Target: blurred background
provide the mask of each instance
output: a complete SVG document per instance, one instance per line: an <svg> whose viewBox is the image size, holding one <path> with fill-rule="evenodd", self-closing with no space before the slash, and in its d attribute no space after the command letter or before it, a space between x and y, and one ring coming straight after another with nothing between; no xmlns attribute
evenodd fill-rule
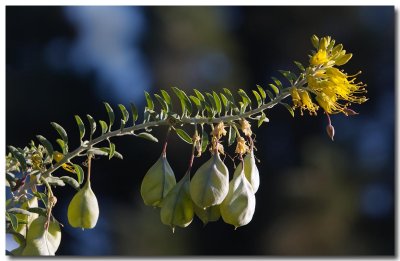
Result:
<svg viewBox="0 0 400 261"><path fill-rule="evenodd" d="M91 114L96 120L108 118L101 102L107 101L115 107L119 102L128 105L131 100L140 108L144 107L143 91L154 92L176 86L190 93L193 87L203 91L242 88L249 91L259 84L267 88L271 76L279 76L278 69L296 70L293 59L307 65L311 34L330 35L355 56L344 68L350 74L363 70L358 79L368 84L368 103L351 107L361 114L351 117L336 114L332 118L336 131L335 142L331 141L325 133L326 117L320 112L317 117L295 115L294 120L284 107L276 107L266 113L271 121L256 131L261 185L256 195L257 207L251 223L235 230L221 220L204 226L196 217L188 228L172 230L160 222L159 210L145 206L140 196L140 182L147 170L159 158L162 145L131 137L113 139L118 149L126 159L97 160L93 163L92 186L99 200L101 214L96 229L82 231L68 226L66 209L75 191L69 186L55 190L58 201L54 214L64 225L61 245L57 253L61 255L128 255L132 256L209 255L272 255L276 256L331 255L395 255L394 119L395 115L394 60L394 7L270 7L266 6L230 7L7 7L6 12L6 144L24 147L37 133L53 140L57 137L49 122L56 121L68 130L72 147L78 146L78 132L73 115ZM167 156L179 180L187 168L191 147L172 135ZM166 129L160 128L153 131L160 140L164 139ZM195 161L195 170L209 157L208 153ZM7 242L8 251L15 246L10 238ZM226 163L232 171L232 162L226 158Z"/></svg>

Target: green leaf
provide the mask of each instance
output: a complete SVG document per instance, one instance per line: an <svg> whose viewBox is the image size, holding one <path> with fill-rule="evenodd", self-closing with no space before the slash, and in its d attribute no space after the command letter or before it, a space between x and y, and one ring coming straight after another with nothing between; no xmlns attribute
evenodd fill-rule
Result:
<svg viewBox="0 0 400 261"><path fill-rule="evenodd" d="M259 107L261 106L263 102L262 103L262 99L259 93L255 90L253 90L253 93L255 97L257 102L257 106Z"/></svg>
<svg viewBox="0 0 400 261"><path fill-rule="evenodd" d="M213 95L216 107L218 114L220 114L222 110L221 101L218 95L215 91L213 91Z"/></svg>
<svg viewBox="0 0 400 261"><path fill-rule="evenodd" d="M197 89L193 89L196 95L200 101L205 102L205 98L203 94L199 91Z"/></svg>
<svg viewBox="0 0 400 261"><path fill-rule="evenodd" d="M280 104L281 104L289 111L292 116L293 118L294 116L294 112L291 106L286 103L281 102Z"/></svg>
<svg viewBox="0 0 400 261"><path fill-rule="evenodd" d="M275 83L278 88L283 88L283 86L280 80L275 77L271 77Z"/></svg>
<svg viewBox="0 0 400 261"><path fill-rule="evenodd" d="M90 139L91 141L92 137L96 130L96 123L92 116L88 114L86 115L90 125ZM106 128L107 130L107 126L106 124Z"/></svg>
<svg viewBox="0 0 400 261"><path fill-rule="evenodd" d="M109 160L114 156L115 152L115 144L111 142L109 144Z"/></svg>
<svg viewBox="0 0 400 261"><path fill-rule="evenodd" d="M33 208L28 208L28 210L29 212L38 214L42 216L46 216L47 214L47 210L45 208L37 207L31 207ZM76 190L79 190L79 185L78 183L78 189Z"/></svg>
<svg viewBox="0 0 400 261"><path fill-rule="evenodd" d="M108 127L106 122L102 120L99 120L99 123L101 127L102 131L102 135L106 133L107 131L107 129Z"/></svg>
<svg viewBox="0 0 400 261"><path fill-rule="evenodd" d="M68 184L74 188L74 189L78 190L80 189L80 185L79 185L78 181L71 177L67 176L61 176L60 179L67 184Z"/></svg>
<svg viewBox="0 0 400 261"><path fill-rule="evenodd" d="M230 146L235 142L236 136L236 132L234 128L235 127L230 126L229 128L228 135L228 146Z"/></svg>
<svg viewBox="0 0 400 261"><path fill-rule="evenodd" d="M30 215L31 214L28 210L20 208L9 208L11 209L7 209L7 213L16 214Z"/></svg>
<svg viewBox="0 0 400 261"><path fill-rule="evenodd" d="M203 111L202 105L200 100L196 97L192 95L189 96L189 97L196 106L198 111L198 114Z"/></svg>
<svg viewBox="0 0 400 261"><path fill-rule="evenodd" d="M230 103L229 101L223 93L220 93L222 104L223 102L225 114L227 114L230 108Z"/></svg>
<svg viewBox="0 0 400 261"><path fill-rule="evenodd" d="M174 92L179 99L181 103L182 110L182 114L185 114L187 110L189 116L192 112L192 105L189 98L188 97L185 92L176 87L171 87Z"/></svg>
<svg viewBox="0 0 400 261"><path fill-rule="evenodd" d="M61 139L57 139L56 141L59 145L62 150L62 152L64 155L68 153L68 147L66 143Z"/></svg>
<svg viewBox="0 0 400 261"><path fill-rule="evenodd" d="M162 107L162 108L167 114L169 111L169 107L165 100L159 95L158 94L154 94L154 95Z"/></svg>
<svg viewBox="0 0 400 261"><path fill-rule="evenodd" d="M268 118L266 116L264 112L262 112L261 115L258 120L258 127L259 127L263 124L261 123L268 122Z"/></svg>
<svg viewBox="0 0 400 261"><path fill-rule="evenodd" d="M172 103L171 98L167 91L163 90L161 90L161 93L163 97L165 102L167 103L168 107L168 111L172 111Z"/></svg>
<svg viewBox="0 0 400 261"><path fill-rule="evenodd" d="M223 88L224 93L225 91L226 96L230 102L234 105L235 105L235 101L233 96L229 89L225 88Z"/></svg>
<svg viewBox="0 0 400 261"><path fill-rule="evenodd" d="M202 153L204 153L205 152L209 142L209 139L207 134L203 127L203 124L202 127L202 141L201 139Z"/></svg>
<svg viewBox="0 0 400 261"><path fill-rule="evenodd" d="M212 108L213 115L215 115L215 113L217 110L217 106L214 99L213 95L207 92L205 93L206 95L208 100L210 105L211 105L211 110Z"/></svg>
<svg viewBox="0 0 400 261"><path fill-rule="evenodd" d="M8 147L10 151L14 157L15 158L16 158L20 165L23 171L25 171L27 169L27 165L26 161L24 157L16 148L12 146L8 146Z"/></svg>
<svg viewBox="0 0 400 261"><path fill-rule="evenodd" d="M127 122L129 118L129 113L126 108L123 104L118 104L118 106L120 110L122 115L122 120L123 118L124 122Z"/></svg>
<svg viewBox="0 0 400 261"><path fill-rule="evenodd" d="M265 100L266 98L266 92L265 91L260 85L256 85L258 89L260 94L261 94L262 99Z"/></svg>
<svg viewBox="0 0 400 261"><path fill-rule="evenodd" d="M151 111L154 111L154 103L149 93L145 91L145 97L147 102L147 106L146 108Z"/></svg>
<svg viewBox="0 0 400 261"><path fill-rule="evenodd" d="M75 119L77 123L79 130L80 135L79 135L80 137L81 142L83 137L84 137L85 133L85 128L84 124L82 120L79 116L80 115L75 115Z"/></svg>
<svg viewBox="0 0 400 261"><path fill-rule="evenodd" d="M14 214L6 212L6 214L11 223L13 230L15 230L16 231L18 227L18 220L16 216Z"/></svg>
<svg viewBox="0 0 400 261"><path fill-rule="evenodd" d="M130 105L132 113L133 125L135 125L136 120L137 122L138 116L138 112L136 106L132 103L130 103Z"/></svg>
<svg viewBox="0 0 400 261"><path fill-rule="evenodd" d="M41 192L33 192L34 195L42 201L45 207L47 207L48 200L46 194L45 194Z"/></svg>
<svg viewBox="0 0 400 261"><path fill-rule="evenodd" d="M298 61L294 61L295 65L302 71L305 71L305 69L303 65L299 62Z"/></svg>
<svg viewBox="0 0 400 261"><path fill-rule="evenodd" d="M244 107L247 107L249 104L251 109L251 100L247 94L243 89L239 89L238 92L238 93L242 98L244 105Z"/></svg>
<svg viewBox="0 0 400 261"><path fill-rule="evenodd" d="M186 133L183 129L175 128L175 130L179 137L184 141L190 144L194 144L193 143L192 139L189 134Z"/></svg>
<svg viewBox="0 0 400 261"><path fill-rule="evenodd" d="M289 71L283 70L279 70L280 74L281 73L292 85L293 83L297 78L297 76L293 73Z"/></svg>
<svg viewBox="0 0 400 261"><path fill-rule="evenodd" d="M115 119L115 115L113 110L110 105L106 102L104 102L109 119L109 126L108 131L111 131L111 128L114 123Z"/></svg>
<svg viewBox="0 0 400 261"><path fill-rule="evenodd" d="M76 175L77 175L79 185L80 184L82 184L84 177L84 172L82 168L78 165L77 164L73 164L73 166L75 170Z"/></svg>
<svg viewBox="0 0 400 261"><path fill-rule="evenodd" d="M279 88L277 87L273 84L269 84L270 88L274 91L275 94L279 94Z"/></svg>
<svg viewBox="0 0 400 261"><path fill-rule="evenodd" d="M158 139L149 133L145 132L143 132L136 135L136 136L141 138L155 142L158 142Z"/></svg>
<svg viewBox="0 0 400 261"><path fill-rule="evenodd" d="M58 177L50 176L46 178L46 182L47 181L49 185L56 186L65 186L65 183Z"/></svg>
<svg viewBox="0 0 400 261"><path fill-rule="evenodd" d="M101 148L95 148L97 149L92 152L96 155L105 156L106 156L110 154L110 148L108 147L103 147ZM122 154L118 153L120 152L114 151L114 157L119 159L123 159L123 158Z"/></svg>
<svg viewBox="0 0 400 261"><path fill-rule="evenodd" d="M68 138L67 134L65 130L62 126L55 122L51 122L52 127L53 126L60 136L65 143L68 144Z"/></svg>
<svg viewBox="0 0 400 261"><path fill-rule="evenodd" d="M48 158L49 156L51 161L53 157L53 154L54 150L52 145L45 137L41 135L37 135L36 137L42 145L43 145L47 152Z"/></svg>

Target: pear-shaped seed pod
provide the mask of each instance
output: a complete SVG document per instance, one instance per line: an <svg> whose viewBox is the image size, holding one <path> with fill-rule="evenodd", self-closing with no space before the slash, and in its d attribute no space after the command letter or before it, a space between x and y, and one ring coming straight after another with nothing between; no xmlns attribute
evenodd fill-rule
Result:
<svg viewBox="0 0 400 261"><path fill-rule="evenodd" d="M160 206L161 201L176 184L174 173L165 156L162 155L157 161L147 172L143 179L141 186L141 195L143 199L145 204L156 207Z"/></svg>
<svg viewBox="0 0 400 261"><path fill-rule="evenodd" d="M190 184L190 194L194 203L198 206L204 209L211 206L220 204L224 199L228 193L229 185L229 173L227 168L220 158L218 153L215 153L211 158L200 167L194 175Z"/></svg>
<svg viewBox="0 0 400 261"><path fill-rule="evenodd" d="M89 229L94 228L96 224L99 216L99 208L97 199L94 193L91 188L90 181L91 180L87 180L83 188L78 191L73 198L70 203L68 207L68 221L72 227L79 227L85 229Z"/></svg>
<svg viewBox="0 0 400 261"><path fill-rule="evenodd" d="M259 171L256 165L255 159L254 152L252 149L251 152L246 155L243 160L244 162L244 172L245 176L250 183L253 189L253 192L256 193L259 187L260 182Z"/></svg>
<svg viewBox="0 0 400 261"><path fill-rule="evenodd" d="M28 223L24 224L20 223L19 224L17 228L16 231L24 236L26 236L26 228L30 225L32 221L36 219L39 215L35 213L31 213L30 215L20 214L16 214L16 217L20 220L21 220ZM37 196L36 198L35 196L31 198L26 200L23 204L22 202L21 208L26 210L29 208L31 208L38 207L38 203Z"/></svg>
<svg viewBox="0 0 400 261"><path fill-rule="evenodd" d="M255 196L252 188L249 182L245 176L242 167L238 166L235 171L234 177L229 184L229 190L228 194L220 206L221 215L223 219L226 223L231 224L236 228L248 224L251 220L253 216L255 209Z"/></svg>
<svg viewBox="0 0 400 261"><path fill-rule="evenodd" d="M217 221L220 217L221 216L220 211L220 207L219 205L215 205L207 208L205 209L201 208L194 204L194 209L195 213L202 221L205 226L208 222L210 222Z"/></svg>
<svg viewBox="0 0 400 261"><path fill-rule="evenodd" d="M160 212L161 220L163 224L171 226L174 232L176 226L182 227L186 227L192 222L194 214L193 205L189 192L190 176L189 174L186 174L175 186L167 195L163 200L161 204L161 210Z"/></svg>
<svg viewBox="0 0 400 261"><path fill-rule="evenodd" d="M29 256L50 255L54 255L58 248L60 244L61 240L61 232L59 224L57 221L50 221L47 229L45 229L45 225L47 218L43 216L38 216L30 225L27 234L26 241L26 245L22 253L23 256Z"/></svg>

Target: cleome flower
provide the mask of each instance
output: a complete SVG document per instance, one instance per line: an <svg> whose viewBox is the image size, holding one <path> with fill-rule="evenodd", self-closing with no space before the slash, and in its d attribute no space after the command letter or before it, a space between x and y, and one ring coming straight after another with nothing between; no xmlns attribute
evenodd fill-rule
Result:
<svg viewBox="0 0 400 261"><path fill-rule="evenodd" d="M302 88L292 87L290 91L292 97L294 108L299 107L302 115L302 110L309 110L310 114L316 115L319 106L327 113L330 114L343 113L348 116L351 110L347 107L353 103L361 104L368 100L363 94L367 92L366 85L361 82L356 83L356 78L361 72L354 75L348 75L343 71L334 66L340 66L345 64L352 58L352 54L346 54L342 44L335 45L335 41L330 36L324 37L319 40L315 34L312 38L312 42L318 51L313 51L310 57L310 65L306 71L305 79L307 83L307 88ZM318 106L311 100L310 93L313 93Z"/></svg>

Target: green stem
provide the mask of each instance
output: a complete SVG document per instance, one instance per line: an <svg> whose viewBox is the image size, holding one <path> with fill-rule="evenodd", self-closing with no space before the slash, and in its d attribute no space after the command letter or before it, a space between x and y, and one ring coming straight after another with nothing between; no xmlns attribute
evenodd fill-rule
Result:
<svg viewBox="0 0 400 261"><path fill-rule="evenodd" d="M169 119L164 120L153 121L140 124L125 128L121 131L120 129L109 132L102 135L92 140L85 144L80 146L73 151L64 155L63 159L45 171L42 176L46 177L56 170L60 167L65 163L70 162L70 160L97 144L103 141L112 137L128 135L134 135L134 131L160 126L170 125ZM184 117L178 121L183 124L202 124L206 123L209 124L223 122L228 122L238 120L241 118L248 118L248 117L261 112L265 110L273 107L286 98L290 95L289 91L285 90L278 95L275 99L259 107L240 114L223 116L210 119L211 118L192 118Z"/></svg>

